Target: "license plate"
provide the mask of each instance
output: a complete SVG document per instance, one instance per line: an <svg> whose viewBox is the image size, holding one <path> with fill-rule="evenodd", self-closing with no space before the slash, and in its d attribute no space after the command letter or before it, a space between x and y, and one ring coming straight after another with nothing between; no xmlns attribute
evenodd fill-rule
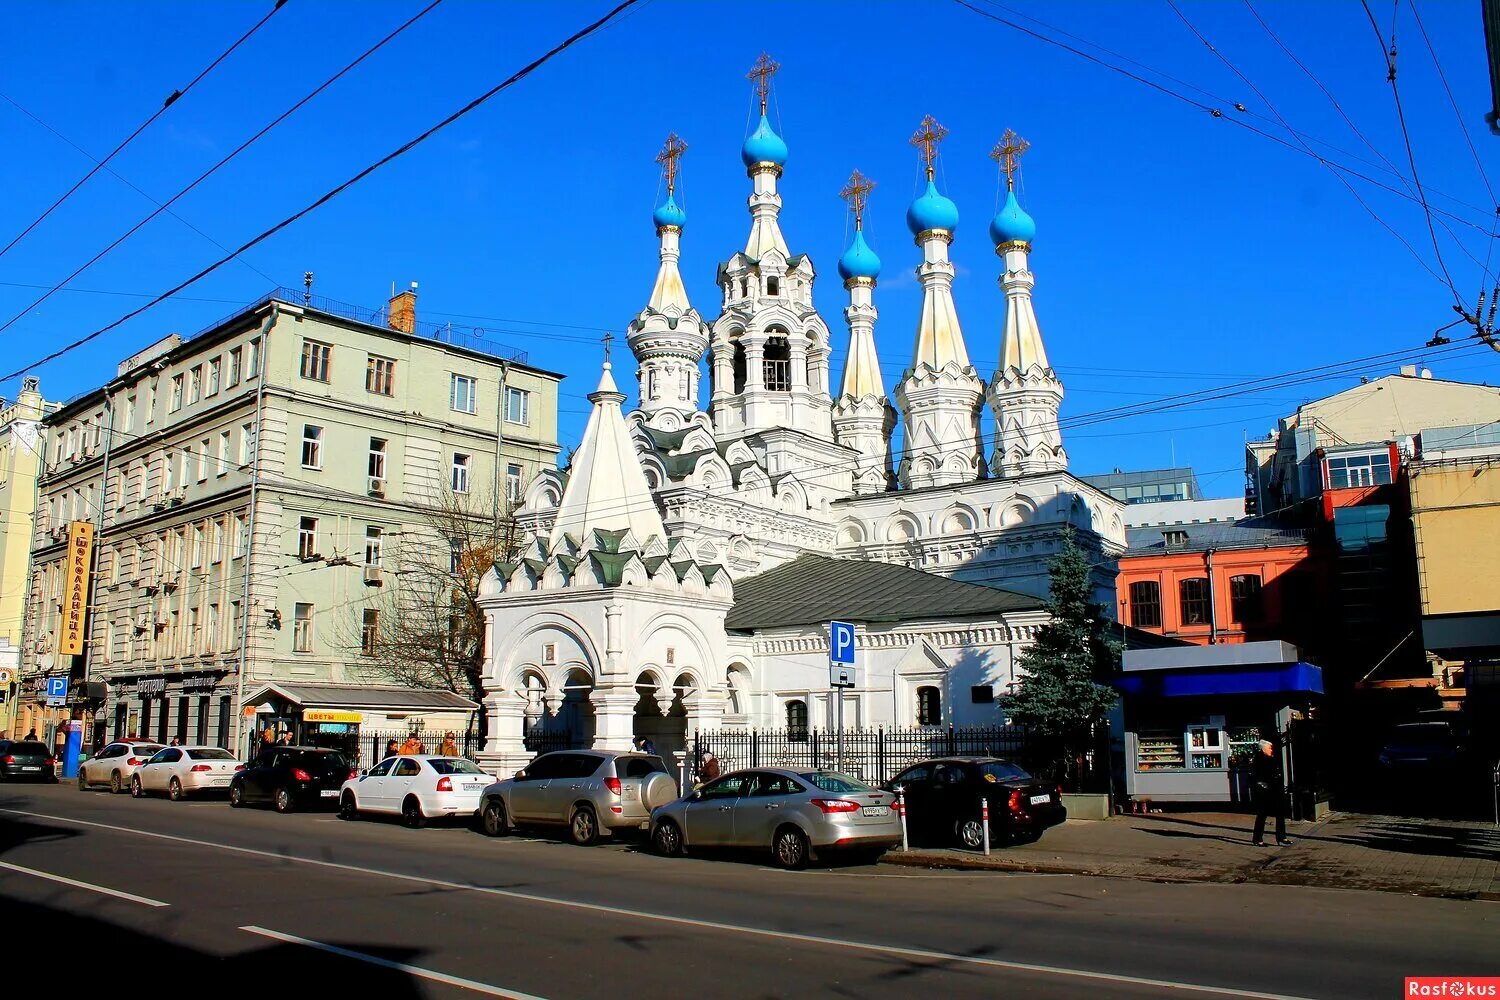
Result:
<svg viewBox="0 0 1500 1000"><path fill-rule="evenodd" d="M339 791L335 789L336 790L324 790L320 792L320 796L324 798L334 798L339 795Z"/></svg>
<svg viewBox="0 0 1500 1000"><path fill-rule="evenodd" d="M880 806L867 806L863 808L862 813L865 817L886 817L889 813L889 807L882 805Z"/></svg>
<svg viewBox="0 0 1500 1000"><path fill-rule="evenodd" d="M21 771L38 771L42 769L38 766L22 766Z"/></svg>
<svg viewBox="0 0 1500 1000"><path fill-rule="evenodd" d="M228 777L216 777L212 779L212 783L216 785L226 785L230 783L231 779Z"/></svg>
<svg viewBox="0 0 1500 1000"><path fill-rule="evenodd" d="M485 787L483 783L470 783L463 786L463 790L471 792L476 791L480 791Z"/></svg>
<svg viewBox="0 0 1500 1000"><path fill-rule="evenodd" d="M1051 796L1044 794L1042 795L1034 795L1030 797L1030 802L1032 805L1047 804L1051 802Z"/></svg>

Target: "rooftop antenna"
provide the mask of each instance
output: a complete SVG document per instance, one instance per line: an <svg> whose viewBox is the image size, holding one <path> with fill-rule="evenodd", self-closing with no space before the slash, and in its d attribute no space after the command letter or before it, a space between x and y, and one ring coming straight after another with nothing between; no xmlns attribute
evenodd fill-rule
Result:
<svg viewBox="0 0 1500 1000"><path fill-rule="evenodd" d="M305 306L310 306L310 302L312 295L312 290L314 279L314 274L311 270L304 272L304 282L305 290L303 296Z"/></svg>

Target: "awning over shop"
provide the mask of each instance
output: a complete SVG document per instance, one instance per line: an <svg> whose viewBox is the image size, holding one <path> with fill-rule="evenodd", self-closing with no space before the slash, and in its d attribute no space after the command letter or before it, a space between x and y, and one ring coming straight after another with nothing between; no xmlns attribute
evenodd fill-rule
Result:
<svg viewBox="0 0 1500 1000"><path fill-rule="evenodd" d="M263 684L246 694L243 704L247 707L263 705L277 700L308 710L328 710L331 716L336 713L356 713L364 710L391 713L441 712L473 712L479 708L476 702L448 690L374 685L343 685L293 681L287 682L278 681Z"/></svg>
<svg viewBox="0 0 1500 1000"><path fill-rule="evenodd" d="M1129 674L1116 679L1113 685L1125 695L1153 697L1197 697L1218 695L1288 694L1321 695L1324 691L1321 667L1299 661L1290 663L1162 670Z"/></svg>

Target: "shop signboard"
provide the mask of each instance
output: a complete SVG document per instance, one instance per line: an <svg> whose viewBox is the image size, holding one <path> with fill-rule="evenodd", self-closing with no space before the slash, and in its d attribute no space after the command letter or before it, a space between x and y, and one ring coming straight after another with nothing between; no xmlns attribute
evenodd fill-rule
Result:
<svg viewBox="0 0 1500 1000"><path fill-rule="evenodd" d="M165 679L160 677L153 678L142 678L136 681L136 694L141 697L162 697L165 693Z"/></svg>
<svg viewBox="0 0 1500 1000"><path fill-rule="evenodd" d="M363 714L358 712L332 710L308 709L303 712L303 721L307 723L321 723L348 724L357 725L363 723Z"/></svg>
<svg viewBox="0 0 1500 1000"><path fill-rule="evenodd" d="M68 526L68 541L67 564L65 575L62 622L57 651L61 655L77 655L83 652L85 640L85 626L93 546L94 524L88 521L71 521Z"/></svg>

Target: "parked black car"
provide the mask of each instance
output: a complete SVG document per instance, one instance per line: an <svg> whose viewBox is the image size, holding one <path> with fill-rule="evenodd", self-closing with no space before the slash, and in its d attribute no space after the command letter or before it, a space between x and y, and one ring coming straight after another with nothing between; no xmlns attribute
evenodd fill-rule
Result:
<svg viewBox="0 0 1500 1000"><path fill-rule="evenodd" d="M996 845L1037 839L1045 829L1063 822L1067 818L1058 787L1038 780L1010 760L988 757L928 759L908 767L882 787L894 792L899 785L903 792L909 836L917 843L936 845L956 844L975 850L983 845L982 801L988 799L991 843Z"/></svg>
<svg viewBox="0 0 1500 1000"><path fill-rule="evenodd" d="M276 811L284 813L293 809L319 805L336 806L342 784L358 773L340 752L320 748L289 746L279 746L262 750L251 763L236 773L229 787L229 805L237 807L256 802L270 802Z"/></svg>
<svg viewBox="0 0 1500 1000"><path fill-rule="evenodd" d="M39 741L18 741L0 740L0 775L6 780L28 780L56 782L55 759L47 746Z"/></svg>
<svg viewBox="0 0 1500 1000"><path fill-rule="evenodd" d="M1378 764L1387 772L1406 774L1410 773L1437 774L1454 769L1463 762L1465 746L1458 730L1447 721L1419 721L1396 725L1378 756Z"/></svg>

